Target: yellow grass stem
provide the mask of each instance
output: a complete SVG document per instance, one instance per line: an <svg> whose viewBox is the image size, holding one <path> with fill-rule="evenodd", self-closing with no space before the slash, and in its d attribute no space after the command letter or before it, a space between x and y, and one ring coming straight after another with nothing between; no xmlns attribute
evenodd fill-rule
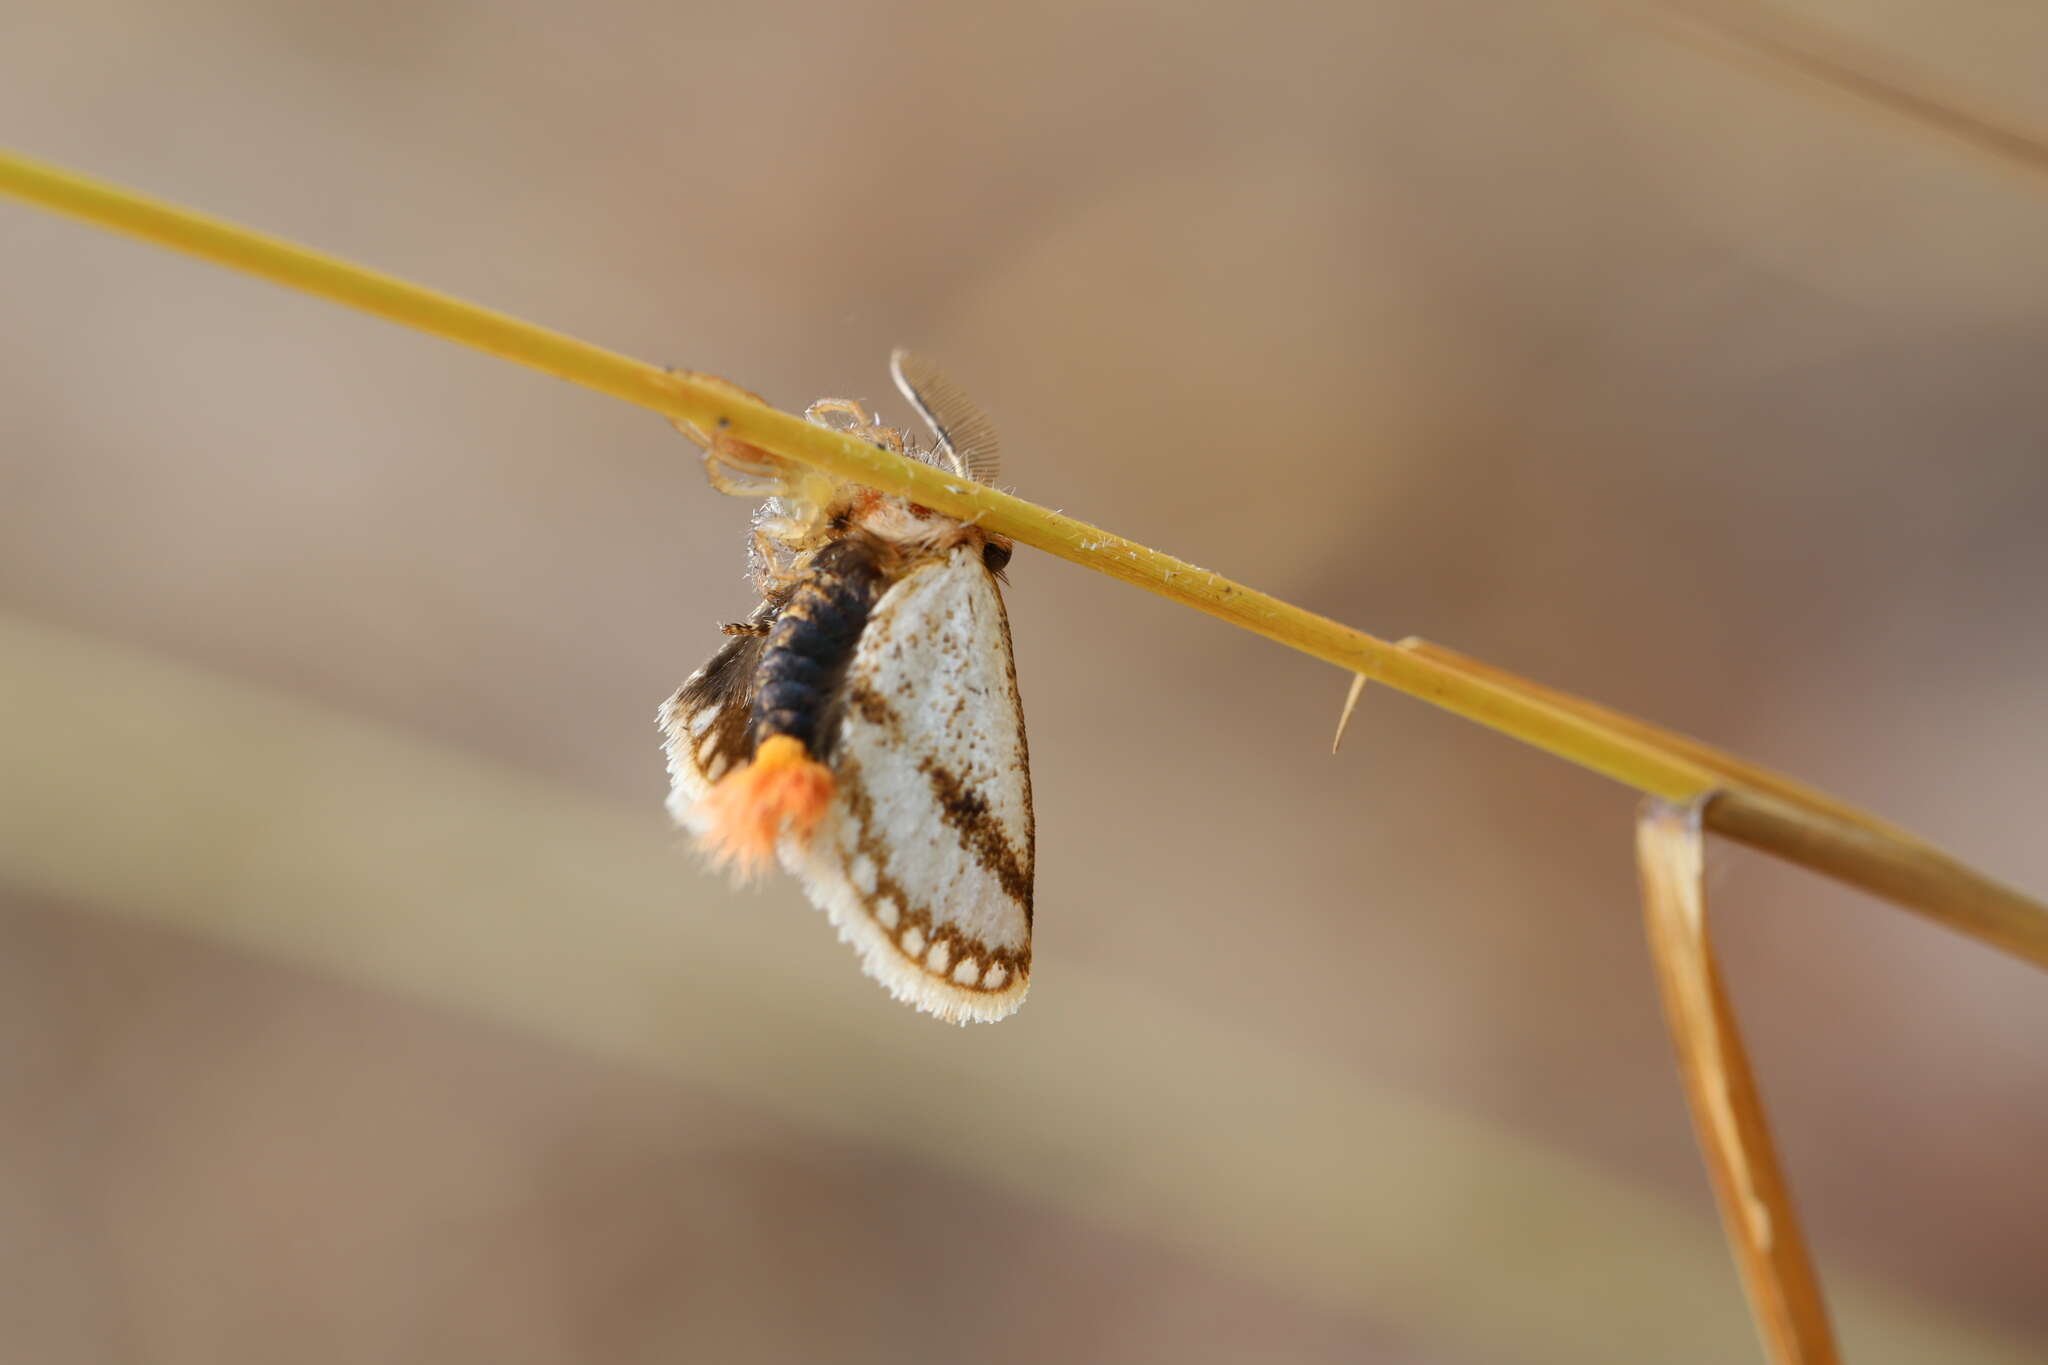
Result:
<svg viewBox="0 0 2048 1365"><path fill-rule="evenodd" d="M706 375L674 373L527 322L298 245L1 150L0 190L53 211L326 298L510 360L737 439L841 479L898 494L1188 606L1480 723L1663 800L1681 804L1725 792L1709 809L1708 822L1726 834L1880 894L2042 966L2048 966L2048 908L1976 874L1919 841L1818 792L1692 741L1417 641L1397 646L1103 530L736 395L730 385Z"/></svg>
<svg viewBox="0 0 2048 1365"><path fill-rule="evenodd" d="M1770 1360L1776 1365L1834 1365L1839 1360L1824 1299L1787 1184L1777 1158L1764 1108L1707 933L1700 805L1680 807L1647 800L1639 818L1637 848L1646 930L1694 1124L1714 1185L1724 1227Z"/></svg>

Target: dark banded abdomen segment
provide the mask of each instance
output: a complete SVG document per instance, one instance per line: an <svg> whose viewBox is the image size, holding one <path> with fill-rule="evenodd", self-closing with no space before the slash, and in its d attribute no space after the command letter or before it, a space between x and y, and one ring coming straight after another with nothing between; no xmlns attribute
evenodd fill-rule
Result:
<svg viewBox="0 0 2048 1365"><path fill-rule="evenodd" d="M779 734L797 738L813 756L823 756L834 699L872 609L886 586L876 545L863 536L853 535L829 545L817 554L804 581L791 593L769 635L758 666L752 712L754 743Z"/></svg>

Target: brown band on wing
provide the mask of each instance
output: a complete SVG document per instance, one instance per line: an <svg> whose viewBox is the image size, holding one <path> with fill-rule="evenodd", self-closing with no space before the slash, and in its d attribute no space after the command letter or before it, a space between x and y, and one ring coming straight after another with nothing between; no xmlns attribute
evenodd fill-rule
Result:
<svg viewBox="0 0 2048 1365"><path fill-rule="evenodd" d="M845 690L844 703L869 723L893 735L900 734L901 720L890 703L863 678L851 683Z"/></svg>
<svg viewBox="0 0 2048 1365"><path fill-rule="evenodd" d="M1022 864L998 820L992 815L987 800L944 766L927 759L920 762L948 824L959 833L964 848L972 853L982 868L996 878L1004 891L1022 906L1029 926L1033 917L1033 878L1030 870Z"/></svg>
<svg viewBox="0 0 2048 1365"><path fill-rule="evenodd" d="M888 873L887 848L873 833L872 804L862 782L859 767L850 757L842 755L839 761L839 796L854 827L856 851L870 859L876 868L876 897L891 897L899 907L898 922L893 928L875 921L906 960L956 989L992 994L1012 990L1018 981L1029 979L1032 956L1029 942L1017 949L995 946L969 936L952 923L938 925L931 909L916 905L902 886ZM962 953L986 964L980 976L986 976L989 966L1001 966L1007 975L1001 985L964 984L948 974L935 972L919 957L902 948L902 938L910 928L916 928L928 943L945 942L956 962ZM1030 927L1029 878L1022 904Z"/></svg>

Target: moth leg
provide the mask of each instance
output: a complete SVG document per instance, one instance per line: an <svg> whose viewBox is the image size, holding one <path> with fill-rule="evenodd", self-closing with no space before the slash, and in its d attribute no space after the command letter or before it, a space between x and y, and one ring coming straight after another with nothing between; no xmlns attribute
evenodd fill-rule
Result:
<svg viewBox="0 0 2048 1365"><path fill-rule="evenodd" d="M689 419L673 418L672 425L703 450L707 476L717 490L737 496L756 497L780 496L787 491L784 486L797 471L780 457L735 437L726 429L727 418L721 414L714 422L700 424ZM763 404L763 398L715 375L672 368L669 373L748 403Z"/></svg>
<svg viewBox="0 0 2048 1365"><path fill-rule="evenodd" d="M778 456L722 433L716 433L704 448L703 460L707 478L716 490L730 495L751 498L784 497L794 492L803 472Z"/></svg>
<svg viewBox="0 0 2048 1365"><path fill-rule="evenodd" d="M806 407L805 419L833 430L843 432L897 454L907 454L903 434L899 431L881 424L878 416L856 400L840 399L821 399Z"/></svg>
<svg viewBox="0 0 2048 1365"><path fill-rule="evenodd" d="M801 535L782 522L773 522L754 529L750 538L750 559L755 587L767 600L785 598L805 579L806 571L801 566Z"/></svg>
<svg viewBox="0 0 2048 1365"><path fill-rule="evenodd" d="M858 431L874 426L878 418L857 401L845 399L821 399L806 407L805 419L831 429L843 431Z"/></svg>

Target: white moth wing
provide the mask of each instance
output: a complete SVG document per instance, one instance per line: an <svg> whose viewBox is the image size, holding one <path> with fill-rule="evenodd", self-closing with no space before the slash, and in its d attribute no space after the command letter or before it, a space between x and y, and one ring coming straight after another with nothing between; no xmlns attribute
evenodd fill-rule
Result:
<svg viewBox="0 0 2048 1365"><path fill-rule="evenodd" d="M784 848L784 861L881 983L898 999L952 1022L995 1021L1017 1010L1026 995L1030 975L1034 830L1026 745L1006 614L993 577L975 547L961 547L892 584L869 616L844 680L837 738L829 761L839 784L832 815L804 849Z"/></svg>
<svg viewBox="0 0 2048 1365"><path fill-rule="evenodd" d="M678 823L690 825L697 804L722 775L748 761L752 754L751 712L756 672L766 641L762 635L739 635L727 642L662 705L658 713L671 785L667 806ZM773 608L765 604L751 618L756 625L772 620Z"/></svg>

